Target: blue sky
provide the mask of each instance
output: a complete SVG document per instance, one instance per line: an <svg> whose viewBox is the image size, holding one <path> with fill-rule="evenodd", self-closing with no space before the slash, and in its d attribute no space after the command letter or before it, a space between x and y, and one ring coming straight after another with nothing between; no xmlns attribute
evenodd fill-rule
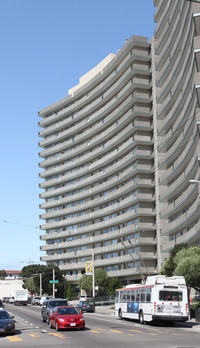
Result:
<svg viewBox="0 0 200 348"><path fill-rule="evenodd" d="M125 43L125 39L135 35L146 36L149 40L153 35L155 28L153 17L155 10L152 0L103 0L99 1L91 0L63 0L0 0L0 21L1 43L0 66L0 94L1 124L0 147L1 151L0 210L0 268L9 270L20 269L31 263L40 263L40 256L45 255L40 250L41 243L39 236L44 233L39 230L39 225L43 223L39 218L39 204L43 202L39 198L39 170L38 163L43 160L38 157L38 142L42 139L38 137L39 110L65 97L69 89L78 84L79 78L95 66L110 53L117 53Z"/></svg>

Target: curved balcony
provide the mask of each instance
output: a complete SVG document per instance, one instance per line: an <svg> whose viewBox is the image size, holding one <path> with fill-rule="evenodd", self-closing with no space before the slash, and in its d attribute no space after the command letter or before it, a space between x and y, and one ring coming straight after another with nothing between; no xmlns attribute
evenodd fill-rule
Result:
<svg viewBox="0 0 200 348"><path fill-rule="evenodd" d="M188 167L188 164L191 163L193 163L193 157L191 160L191 154L196 146L194 146L197 139L193 138L190 143L187 144L184 149L179 156L172 166L167 170L166 170L160 178L160 183L163 184L166 182L167 182L171 181L177 177L182 177L184 172L186 176L186 167ZM190 168L191 168L191 164L190 164Z"/></svg>
<svg viewBox="0 0 200 348"><path fill-rule="evenodd" d="M164 0L154 0L154 6L158 6L155 12L154 17L154 22L159 22L162 26L163 21L167 20L166 14L165 7L166 4ZM159 30L160 26L159 25L157 29L156 27L155 33L155 37L157 38L157 34ZM170 3L170 7L171 5L173 3Z"/></svg>
<svg viewBox="0 0 200 348"><path fill-rule="evenodd" d="M92 224L93 220L98 218L101 214L101 216L105 215L105 212L100 214L101 213L96 214L96 212L93 213L95 214L89 214L92 215L87 218L87 216L84 220L84 216L80 216L80 220L79 221L77 217L65 220L50 222L40 226L42 230L43 229L47 229L45 230L74 225L76 225L84 221L90 221L90 225L86 226L84 230L88 230L88 232L94 231L98 229L103 228L114 226L121 223L129 221L129 220L137 218L141 216L151 217L153 218L155 214L154 210L150 207L149 209L138 208L136 213L135 211L135 214L134 211L123 213L123 214L110 219ZM79 232L79 227L78 229L76 228Z"/></svg>
<svg viewBox="0 0 200 348"><path fill-rule="evenodd" d="M184 90L183 85L187 89L187 85L186 81L192 74L194 57L192 48L190 48L190 52L187 47L187 54L183 54L181 55L179 60L175 66L171 70L170 74L163 85L160 92L158 97L157 98L157 102L158 104L162 104L166 103L166 105L170 103L169 102L165 103L166 96L167 98L170 93L173 97L170 96L170 100L176 100L176 99L180 92L182 93L182 89Z"/></svg>
<svg viewBox="0 0 200 348"><path fill-rule="evenodd" d="M161 219L169 217L171 214L175 215L177 214L185 208L185 209L189 206L191 206L195 199L196 194L195 193L195 189L190 186L192 185L189 185L187 189L178 197L174 203L172 203L161 210Z"/></svg>
<svg viewBox="0 0 200 348"><path fill-rule="evenodd" d="M112 87L116 85L116 90L118 90L134 75L136 71L142 74L148 71L148 69L142 69L138 66L130 72L128 70L131 64L133 64L139 60L145 62L149 62L151 58L146 53L146 56L132 54L130 57L128 50L126 59L124 59L123 67L117 69L117 74L116 69L113 65L114 70L108 80L108 78L101 76L101 81L99 81L99 87L94 88L90 90L86 90L86 88L80 93L81 97L77 98L77 94L74 98L73 96L71 103L73 103L73 109L71 106L69 110L62 110L57 112L56 115L57 122L64 117L70 116L71 112L76 113L80 108L82 109L89 104L90 105L92 101L95 106L97 103L98 98L101 98L102 93L106 92L104 103L109 95L109 90L111 89L111 96L115 88ZM40 127L45 126L55 121L55 114L42 120L39 124ZM43 136L47 133L44 133L45 129L38 134ZM75 122L69 119L69 124L73 124ZM122 79L122 81L119 80Z"/></svg>
<svg viewBox="0 0 200 348"><path fill-rule="evenodd" d="M175 240L168 241L167 245L164 247L163 248L162 252L168 252L174 248L175 244L187 244L194 245L197 243L199 243L200 235L200 229L199 220L197 224L196 224L186 232L175 238L173 239Z"/></svg>
<svg viewBox="0 0 200 348"><path fill-rule="evenodd" d="M189 210L182 214L182 215L172 222L167 221L167 226L163 226L161 235L169 235L175 232L188 227L188 225L192 225L194 222L199 220L200 206L198 201L198 205L196 201L189 207Z"/></svg>
<svg viewBox="0 0 200 348"><path fill-rule="evenodd" d="M175 163L177 159L180 155L180 152L183 152L189 142L191 142L191 139L193 139L195 131L196 131L196 124L194 124L194 120L191 118L185 125L185 130L184 127L183 129L184 125L180 128L180 130L175 133L172 134L173 141L173 143L171 138L171 146L169 146L169 142L165 142L165 147L168 143L168 145L166 152L162 154L162 162L159 163L160 167L165 167L167 163L167 165L168 165L173 162Z"/></svg>
<svg viewBox="0 0 200 348"><path fill-rule="evenodd" d="M170 59L165 50L165 54L160 58L159 56L159 62L156 67L156 70L160 72L156 81L156 86L159 87L163 85L168 79L172 72L172 71L171 67L174 66L178 65L177 61L180 54L180 51L183 46L183 51L179 59L180 61L185 57L186 51L187 49L188 51L188 44L189 40L191 40L192 33L191 32L191 26L184 26L183 33L181 30L177 40L177 42L174 50L170 49L167 50L171 52L170 57ZM189 16L189 12L187 16L188 18Z"/></svg>
<svg viewBox="0 0 200 348"><path fill-rule="evenodd" d="M109 278L114 277L120 277L120 279L131 279L131 282L133 279L137 279L142 277L141 274L147 275L151 274L152 275L157 274L157 270L156 265L154 267L152 266L148 268L148 274L145 267L140 267L140 271L136 268L125 269L113 271L107 271L108 276ZM77 283L82 277L84 275L79 273L80 274L74 275L66 275L65 277L67 280L68 281ZM61 265L60 268L62 271L66 271L65 266Z"/></svg>
<svg viewBox="0 0 200 348"><path fill-rule="evenodd" d="M172 13L172 17L170 22L163 33L162 37L159 37L158 43L156 47L156 55L159 55L163 51L167 52L167 47L169 47L172 41L174 45L174 41L177 35L177 32L184 23L183 24L182 18L185 12L184 4L183 3L182 8L179 16L177 16L177 12L178 12L181 5L180 6L180 2L176 2L178 3L174 5L176 6ZM165 16L167 12L164 12L163 15L165 14ZM166 19L168 18L166 15ZM157 34L157 38L158 40L158 36ZM167 9L164 10L167 11Z"/></svg>

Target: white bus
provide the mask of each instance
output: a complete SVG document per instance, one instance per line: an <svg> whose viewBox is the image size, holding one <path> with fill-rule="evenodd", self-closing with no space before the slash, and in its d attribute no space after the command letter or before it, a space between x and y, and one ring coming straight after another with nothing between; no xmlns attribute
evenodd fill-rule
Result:
<svg viewBox="0 0 200 348"><path fill-rule="evenodd" d="M145 284L135 284L129 285L121 289L116 289L115 310L115 315L121 319L125 318L132 319L138 319L141 324L150 321L166 321L170 322L181 321L188 321L188 300L187 289L184 277L180 276L168 277L162 275L148 276Z"/></svg>

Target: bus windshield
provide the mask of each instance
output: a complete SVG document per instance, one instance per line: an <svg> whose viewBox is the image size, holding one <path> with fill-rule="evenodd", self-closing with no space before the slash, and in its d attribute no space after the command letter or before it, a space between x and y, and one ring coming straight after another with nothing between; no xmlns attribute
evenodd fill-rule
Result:
<svg viewBox="0 0 200 348"><path fill-rule="evenodd" d="M159 294L159 300L164 301L180 301L178 302L182 301L182 292L178 291L160 291Z"/></svg>

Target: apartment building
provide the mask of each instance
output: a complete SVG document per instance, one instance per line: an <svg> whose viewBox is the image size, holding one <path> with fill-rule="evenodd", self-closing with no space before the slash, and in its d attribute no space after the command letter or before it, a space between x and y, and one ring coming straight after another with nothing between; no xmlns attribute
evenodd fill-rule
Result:
<svg viewBox="0 0 200 348"><path fill-rule="evenodd" d="M46 255L41 258L48 263L56 263L64 272L70 281L77 281L85 271L85 262L91 258L93 248L96 267L104 268L110 277L118 276L125 281L137 278L140 273L156 272L157 263L156 258L156 246L154 178L151 66L151 45L144 37L131 37L117 55L110 54L94 69L80 79L80 83L69 91L68 97L40 111L41 120L40 125L44 129L39 133L43 140L39 143L44 150L39 154L44 160L40 163L40 167L45 169L39 174L44 181L40 185L44 191L40 197L46 201L40 205L45 211L41 217L46 223L40 227L46 232L40 237L47 242L41 249L46 251Z"/></svg>
<svg viewBox="0 0 200 348"><path fill-rule="evenodd" d="M155 0L153 5L157 6L154 19L157 24L154 36L150 42L145 37L133 36L127 40L119 52L108 56L92 70L80 78L79 84L68 91L67 97L39 111L41 131L39 135L42 139L39 144L42 149L40 167L42 210L41 219L45 221L41 226L42 231L41 240L47 244L40 247L47 254L40 258L48 264L53 263L60 267L69 282L75 285L85 272L85 262L91 259L93 252L96 267L105 269L110 277L119 277L125 284L141 279L142 275L156 274L160 268L163 260L175 243L186 242L193 244L199 243L199 183L191 184L190 180L200 180L199 161L200 157L199 122L200 80L198 71L200 66L200 42L198 36L200 29L200 5L185 1L174 0L164 1Z"/></svg>
<svg viewBox="0 0 200 348"><path fill-rule="evenodd" d="M200 180L200 111L199 107L200 97L199 91L200 83L200 5L194 2L178 0L174 1L157 0L153 2L157 7L154 18L157 25L154 35L152 47L152 72L154 103L153 101L154 123L155 181L157 207L156 211L157 233L160 237L159 246L161 254L160 263L176 243L197 244L200 240L200 228L199 183L191 184L190 180Z"/></svg>

